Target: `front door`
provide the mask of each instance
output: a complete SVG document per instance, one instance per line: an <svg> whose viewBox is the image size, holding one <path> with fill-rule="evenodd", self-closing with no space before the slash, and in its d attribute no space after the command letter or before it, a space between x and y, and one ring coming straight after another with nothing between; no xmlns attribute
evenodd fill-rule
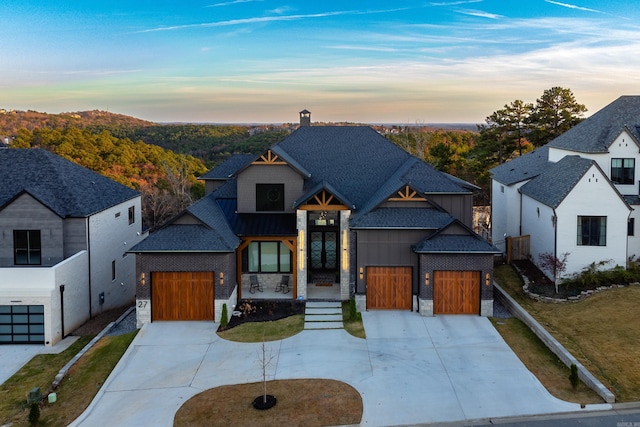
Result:
<svg viewBox="0 0 640 427"><path fill-rule="evenodd" d="M338 232L333 230L323 230L319 231L310 231L310 260L311 270L315 272L332 272L337 270L338 262L337 258Z"/></svg>

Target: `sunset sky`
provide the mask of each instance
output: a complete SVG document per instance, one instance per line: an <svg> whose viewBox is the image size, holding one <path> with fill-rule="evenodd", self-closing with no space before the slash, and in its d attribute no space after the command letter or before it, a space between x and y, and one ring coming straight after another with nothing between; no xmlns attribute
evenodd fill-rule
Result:
<svg viewBox="0 0 640 427"><path fill-rule="evenodd" d="M621 95L640 95L640 3L635 0L550 0L322 1L291 2L270 0L188 1L2 0L0 4L0 108L54 113L100 109L158 122L273 123L298 121L299 110L310 109L313 121L347 121L369 123L480 123L495 110L516 99L534 103L544 90L556 86L568 87L591 114Z"/></svg>

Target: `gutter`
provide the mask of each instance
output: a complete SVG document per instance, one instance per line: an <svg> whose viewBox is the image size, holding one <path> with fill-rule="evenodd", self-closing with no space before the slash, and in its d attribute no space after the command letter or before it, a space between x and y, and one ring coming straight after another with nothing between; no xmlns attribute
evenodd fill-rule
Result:
<svg viewBox="0 0 640 427"><path fill-rule="evenodd" d="M87 244L88 262L88 279L89 301L89 319L93 319L92 310L92 271L91 266L92 268L91 256L90 221L90 217L87 217L86 224L87 236L86 240Z"/></svg>

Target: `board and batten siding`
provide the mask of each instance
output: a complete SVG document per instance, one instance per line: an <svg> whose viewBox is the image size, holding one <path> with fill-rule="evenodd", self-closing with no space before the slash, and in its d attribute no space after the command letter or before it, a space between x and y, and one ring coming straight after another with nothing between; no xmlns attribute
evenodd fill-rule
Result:
<svg viewBox="0 0 640 427"><path fill-rule="evenodd" d="M419 256L413 251L412 246L432 233L432 232L421 230L406 230L391 229L387 230L356 230L357 253L356 270L372 266L411 266L414 272L419 270ZM356 290L359 293L364 293L366 289L366 277L361 278L358 276ZM418 288L417 280L414 274L412 286L412 292L417 292Z"/></svg>
<svg viewBox="0 0 640 427"><path fill-rule="evenodd" d="M268 165L252 164L240 173L237 178L237 196L238 212L247 213L256 213L256 184L284 184L284 193L285 197L284 210L285 213L294 213L293 204L303 193L303 186L304 182L301 175L287 165Z"/></svg>

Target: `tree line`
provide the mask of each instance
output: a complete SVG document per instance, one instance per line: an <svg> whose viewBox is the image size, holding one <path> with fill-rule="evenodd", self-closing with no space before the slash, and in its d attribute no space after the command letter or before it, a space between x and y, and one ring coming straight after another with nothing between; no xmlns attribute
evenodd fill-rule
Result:
<svg viewBox="0 0 640 427"><path fill-rule="evenodd" d="M162 125L108 112L94 111L54 115L29 111L24 114L0 114L0 134L16 136L11 147L41 147L142 192L144 221L149 228L156 229L203 194L203 184L196 179L209 169L235 153L259 154L289 135L291 127L194 124ZM475 205L490 205L490 169L508 160L521 155L543 145L581 121L587 107L578 103L570 89L553 87L544 92L534 103L516 99L487 116L484 123L477 126L477 131L436 129L425 126L401 126L387 136L390 140L410 153L430 163L437 169L473 183L482 189L475 197Z"/></svg>

